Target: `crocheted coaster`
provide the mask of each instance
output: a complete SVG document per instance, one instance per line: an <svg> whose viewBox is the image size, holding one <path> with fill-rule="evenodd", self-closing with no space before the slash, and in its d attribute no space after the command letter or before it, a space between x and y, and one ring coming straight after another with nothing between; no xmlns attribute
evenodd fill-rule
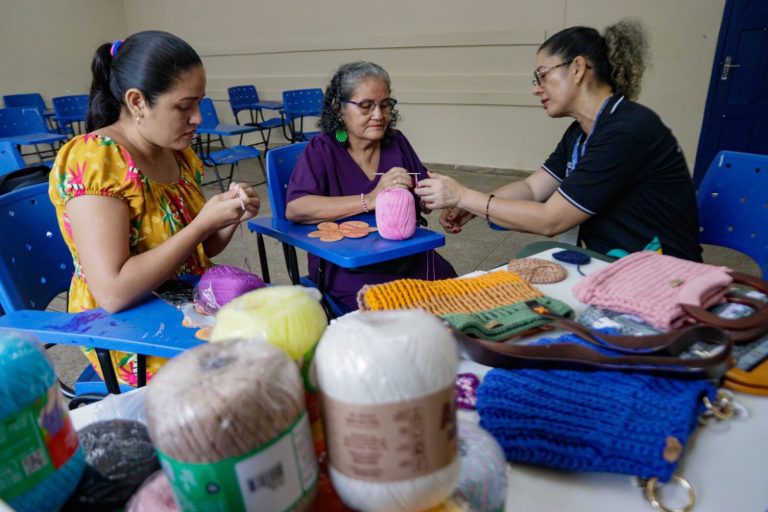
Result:
<svg viewBox="0 0 768 512"><path fill-rule="evenodd" d="M525 280L534 284L549 284L558 282L564 280L567 275L566 269L561 265L557 263L537 258L522 258L518 259L512 259L507 266L509 272L514 272L518 274Z"/></svg>
<svg viewBox="0 0 768 512"><path fill-rule="evenodd" d="M704 410L702 396L713 398L717 389L707 380L665 378L652 375L610 371L590 371L518 369L513 371L494 369L486 375L478 390L477 410L481 419L479 424L493 435L503 448L508 460L543 465L565 470L603 472L627 474L645 478L656 477L665 483L674 472L688 438L697 424L698 415ZM574 335L566 335L556 340L548 339L539 342L585 343Z"/></svg>

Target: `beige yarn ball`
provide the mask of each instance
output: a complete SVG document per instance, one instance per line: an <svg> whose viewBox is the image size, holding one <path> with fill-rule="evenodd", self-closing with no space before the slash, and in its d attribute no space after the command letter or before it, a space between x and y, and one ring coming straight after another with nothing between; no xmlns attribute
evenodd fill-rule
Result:
<svg viewBox="0 0 768 512"><path fill-rule="evenodd" d="M263 341L238 340L198 346L171 360L157 373L149 385L146 398L149 432L181 510L199 510L201 498L211 495L216 504L228 510L261 510L264 505L285 508L300 498L300 503L296 510L307 510L313 499L317 480L317 467L305 408L303 386L297 367L281 350ZM271 494L284 493L277 501L267 502L258 495L264 478L281 481L284 486ZM190 475L196 476L190 484Z"/></svg>

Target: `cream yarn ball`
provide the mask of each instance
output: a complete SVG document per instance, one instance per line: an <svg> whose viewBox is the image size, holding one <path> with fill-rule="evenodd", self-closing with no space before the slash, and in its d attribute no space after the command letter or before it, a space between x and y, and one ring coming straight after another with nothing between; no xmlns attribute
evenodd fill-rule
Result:
<svg viewBox="0 0 768 512"><path fill-rule="evenodd" d="M456 441L455 380L458 360L456 341L441 320L421 310L368 312L347 315L333 322L325 332L317 348L315 359L318 381L324 399L325 427L328 444L331 476L337 493L348 506L365 512L422 511L438 505L450 496L458 482L459 466ZM430 452L429 443L438 443Z"/></svg>

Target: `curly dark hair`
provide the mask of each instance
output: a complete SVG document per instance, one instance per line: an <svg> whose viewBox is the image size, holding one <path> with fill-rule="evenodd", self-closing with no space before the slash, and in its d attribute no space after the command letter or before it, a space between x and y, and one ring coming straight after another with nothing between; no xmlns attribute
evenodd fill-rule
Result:
<svg viewBox="0 0 768 512"><path fill-rule="evenodd" d="M609 84L615 91L620 91L630 99L635 99L639 96L642 78L647 66L648 56L648 40L643 26L640 21L633 19L624 19L606 28L603 35L593 28L579 26L565 29L553 35L540 46L539 51L543 50L552 55L558 55L568 62L581 54L593 67L597 81Z"/></svg>
<svg viewBox="0 0 768 512"><path fill-rule="evenodd" d="M325 91L322 111L318 127L324 132L334 137L337 129L346 128L340 115L345 101L351 98L356 87L364 80L370 78L376 78L382 80L391 91L391 83L389 75L382 67L374 63L365 61L358 61L341 65L333 76ZM389 138L400 117L397 110L392 110L387 128L384 137L384 141ZM342 146L347 147L350 143L346 142Z"/></svg>

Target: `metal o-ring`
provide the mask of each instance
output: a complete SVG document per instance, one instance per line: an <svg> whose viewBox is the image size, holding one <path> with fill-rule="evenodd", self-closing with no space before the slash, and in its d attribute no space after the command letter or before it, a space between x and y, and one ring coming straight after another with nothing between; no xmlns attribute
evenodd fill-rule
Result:
<svg viewBox="0 0 768 512"><path fill-rule="evenodd" d="M688 502L681 508L670 508L662 503L658 495L657 491L661 484L659 483L658 478L653 477L648 480L645 487L645 497L653 507L663 512L691 512L695 503L695 493L692 487L688 481L679 475L673 475L672 480L679 484L682 488L688 492Z"/></svg>

